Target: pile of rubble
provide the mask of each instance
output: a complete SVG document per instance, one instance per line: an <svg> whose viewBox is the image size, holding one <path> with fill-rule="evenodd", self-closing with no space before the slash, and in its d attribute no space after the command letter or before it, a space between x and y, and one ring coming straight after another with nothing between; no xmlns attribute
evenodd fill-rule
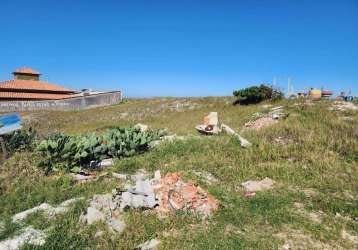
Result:
<svg viewBox="0 0 358 250"><path fill-rule="evenodd" d="M212 212L218 209L218 201L210 194L206 191L190 182L184 182L178 173L167 173L164 177L160 179L159 183L154 186L154 189L158 199L159 203L157 210L162 213L167 213L171 211L179 210L192 212L197 213L205 217L211 216Z"/></svg>
<svg viewBox="0 0 358 250"><path fill-rule="evenodd" d="M255 116L255 120L250 121L244 124L245 128L258 130L264 127L269 126L278 122L279 120L284 119L289 115L283 111L283 106L278 106L280 107L276 107L272 108L270 112L265 114L260 113L256 113Z"/></svg>
<svg viewBox="0 0 358 250"><path fill-rule="evenodd" d="M191 212L199 214L205 218L211 215L214 211L218 209L218 201L210 194L206 191L190 182L184 182L178 173L169 173L162 177L160 171L156 171L153 178L149 180L147 172L140 171L130 177L134 181L134 185L126 184L125 190L119 189L114 189L111 194L94 195L90 201L90 205L87 209L87 213L82 215L80 221L84 223L91 224L100 221L104 222L113 231L120 233L125 229L125 224L121 219L121 214L129 209L155 209L159 214L163 215L178 210ZM121 178L126 179L126 176L121 176Z"/></svg>
<svg viewBox="0 0 358 250"><path fill-rule="evenodd" d="M207 135L216 135L222 132L226 132L227 134L235 136L239 140L242 147L247 148L245 147L250 147L252 144L240 135L227 125L223 124L219 124L218 113L216 112L211 112L206 116L204 117L204 121L202 125L197 125L195 128L201 133Z"/></svg>

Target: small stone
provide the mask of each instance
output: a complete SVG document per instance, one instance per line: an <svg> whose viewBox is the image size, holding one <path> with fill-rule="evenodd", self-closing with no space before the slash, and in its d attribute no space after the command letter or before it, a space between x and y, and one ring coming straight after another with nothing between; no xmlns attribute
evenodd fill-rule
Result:
<svg viewBox="0 0 358 250"><path fill-rule="evenodd" d="M93 175L88 175L76 174L72 174L74 173L70 174L75 180L76 181L86 181L91 180L97 177Z"/></svg>
<svg viewBox="0 0 358 250"><path fill-rule="evenodd" d="M97 209L102 211L106 214L110 214L111 212L117 208L117 203L113 201L112 196L112 194L96 194L98 195L94 195L90 203L90 206Z"/></svg>
<svg viewBox="0 0 358 250"><path fill-rule="evenodd" d="M126 224L122 221L118 219L112 218L107 221L107 226L108 224L109 228L117 232L118 233L122 233L124 230L126 226Z"/></svg>
<svg viewBox="0 0 358 250"><path fill-rule="evenodd" d="M105 159L100 162L99 165L101 168L109 167L113 165L114 165L114 163L113 159L109 158L111 159Z"/></svg>
<svg viewBox="0 0 358 250"><path fill-rule="evenodd" d="M142 132L146 132L148 129L149 128L148 125L143 124L139 123L135 125L134 124L134 128L138 129Z"/></svg>
<svg viewBox="0 0 358 250"><path fill-rule="evenodd" d="M88 207L87 210L86 219L88 224L90 225L96 222L101 221L105 221L105 215L100 211L95 208L91 207Z"/></svg>
<svg viewBox="0 0 358 250"><path fill-rule="evenodd" d="M102 231L97 231L94 236L95 238L99 238L103 236L104 234L104 232Z"/></svg>
<svg viewBox="0 0 358 250"><path fill-rule="evenodd" d="M160 242L160 241L156 239L152 239L148 241L146 241L146 242L139 245L136 247L142 250L148 250L155 249L159 246Z"/></svg>
<svg viewBox="0 0 358 250"><path fill-rule="evenodd" d="M290 250L291 249L289 244L287 243L282 246L282 250Z"/></svg>
<svg viewBox="0 0 358 250"><path fill-rule="evenodd" d="M255 192L264 191L272 188L274 184L274 181L271 179L266 177L266 178L260 181L248 181L241 184L245 189L248 192Z"/></svg>

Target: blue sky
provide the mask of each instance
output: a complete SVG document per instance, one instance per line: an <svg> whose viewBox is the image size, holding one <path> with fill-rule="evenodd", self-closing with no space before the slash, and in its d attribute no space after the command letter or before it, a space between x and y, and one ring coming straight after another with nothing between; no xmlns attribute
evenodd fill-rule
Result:
<svg viewBox="0 0 358 250"><path fill-rule="evenodd" d="M211 0L202 1L190 0L173 1L139 0L122 1L118 0L55 0L32 1L0 0L0 81L11 78L10 74L16 67L29 66L44 73L42 79L75 89L88 88L99 90L109 90L122 89L126 96L187 96L232 95L232 90L263 82L271 82L275 76L279 85L284 91L287 87L287 78L290 77L296 91L308 87L322 87L336 91L352 89L353 94L358 95L358 0L301 0L263 1L249 0L245 1Z"/></svg>

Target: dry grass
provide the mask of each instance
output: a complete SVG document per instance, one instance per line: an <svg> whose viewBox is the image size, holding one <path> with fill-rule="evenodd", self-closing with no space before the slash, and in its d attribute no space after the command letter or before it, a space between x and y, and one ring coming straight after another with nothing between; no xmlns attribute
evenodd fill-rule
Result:
<svg viewBox="0 0 358 250"><path fill-rule="evenodd" d="M98 238L93 237L96 231L105 229L104 224L81 228L77 222L79 214L85 209L86 204L79 204L65 216L43 223L44 218L39 214L26 223L51 228L45 249L73 248L132 249L137 245L156 236L162 241L161 249L277 249L288 243L292 249L321 247L353 249L357 246L347 237L342 237L343 230L353 236L357 236L358 200L358 112L340 112L328 111L331 102L318 102L311 106L297 105L287 100L273 105L283 105L290 114L288 118L272 126L256 131L245 131L241 134L254 144L250 149L241 149L237 141L226 135L211 137L201 136L171 143L165 143L145 154L117 161L111 171L130 173L142 168L152 171L160 169L162 173L178 171L185 177L206 188L220 201L221 208L209 221L202 221L191 214L175 214L162 220L154 214L141 211L132 211L124 215L128 226L122 235L112 235L108 232ZM262 105L242 106L231 106L233 99L229 97L209 98L164 98L129 100L114 106L75 112L46 112L24 113L28 124L44 134L56 131L74 134L103 130L112 126L128 126L139 122L147 124L154 128L167 128L169 132L181 135L197 135L194 127L201 122L204 115L210 111L217 111L222 122L239 131L255 112L266 110ZM122 184L112 179L78 185L63 173L46 176L36 169L36 156L30 153L18 153L1 166L0 203L0 214L4 221L8 221L11 215L45 201L56 204L71 197L83 196L90 197L95 193L110 192L112 188ZM278 182L273 190L260 193L251 198L245 198L239 183L251 179L259 179L269 177ZM209 171L219 182L210 185L191 171ZM19 227L8 222L4 233L0 232L0 240L16 233ZM308 215L320 212L320 221L311 219ZM295 210L295 203L301 203L305 212ZM279 138L289 138L286 143L272 143ZM339 119L348 116L352 119Z"/></svg>

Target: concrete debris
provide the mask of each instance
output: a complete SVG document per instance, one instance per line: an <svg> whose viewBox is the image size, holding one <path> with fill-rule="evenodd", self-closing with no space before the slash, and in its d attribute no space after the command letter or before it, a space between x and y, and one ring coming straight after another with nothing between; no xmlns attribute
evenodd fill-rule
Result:
<svg viewBox="0 0 358 250"><path fill-rule="evenodd" d="M15 223L18 223L26 219L28 215L32 214L33 213L40 212L40 211L44 212L46 216L50 217L50 218L59 214L62 214L68 211L70 205L75 203L80 200L81 200L85 199L82 197L78 198L75 198L65 201L58 206L54 207L47 203L43 203L38 206L35 207L24 211L14 215L11 220Z"/></svg>
<svg viewBox="0 0 358 250"><path fill-rule="evenodd" d="M180 177L178 173L169 173L162 177L159 170L154 172L154 179L149 179L142 176L136 176L134 185L128 185L126 191L116 189L112 191L113 194L94 195L90 202L90 207L88 207L86 215L81 216L80 221L90 224L99 221L104 221L112 231L121 232L125 229L125 223L118 219L119 214L129 209L156 209L158 213L163 214L178 210L193 212L202 215L204 218L210 216L212 212L218 209L218 201L207 192L190 182L184 182ZM217 181L213 176L205 175L212 182Z"/></svg>
<svg viewBox="0 0 358 250"><path fill-rule="evenodd" d="M156 200L154 190L149 180L137 180L134 188L129 188L127 191L123 192L119 192L119 198L120 208L122 211L127 209L130 208L154 208L158 203Z"/></svg>
<svg viewBox="0 0 358 250"><path fill-rule="evenodd" d="M204 119L204 124L198 125L196 127L197 130L201 133L208 135L215 135L220 133L223 131L230 135L232 135L238 138L242 147L246 148L251 146L252 144L244 138L237 133L231 128L227 125L223 124L219 125L218 115L217 112L210 112L209 115L205 116Z"/></svg>
<svg viewBox="0 0 358 250"><path fill-rule="evenodd" d="M176 140L184 140L188 137L182 136L178 136L175 134L173 135L169 135L161 137L160 140L156 140L151 142L149 145L152 149L153 148L159 145L160 143L165 142L172 142Z"/></svg>
<svg viewBox="0 0 358 250"><path fill-rule="evenodd" d="M113 201L112 196L111 194L98 194L94 195L90 202L90 206L104 212L105 214L109 215L112 213L110 212L114 210L118 207L117 206L116 202Z"/></svg>
<svg viewBox="0 0 358 250"><path fill-rule="evenodd" d="M111 194L98 194L93 196L93 197L90 201L90 205L87 209L87 213L81 216L80 221L86 223L90 225L97 222L105 222L107 226L112 232L117 233L122 233L127 225L123 221L119 219L119 214L115 211L119 208L119 204L118 200L114 199Z"/></svg>
<svg viewBox="0 0 358 250"><path fill-rule="evenodd" d="M161 213L167 213L173 211L179 210L188 211L200 214L204 217L210 216L214 211L218 209L218 201L211 195L198 186L196 186L190 182L184 182L180 177L179 173L169 173L162 177L160 183L154 187L157 199L159 200L159 205L156 210Z"/></svg>
<svg viewBox="0 0 358 250"><path fill-rule="evenodd" d="M104 232L102 231L97 231L94 236L95 238L99 238L103 236L104 234Z"/></svg>
<svg viewBox="0 0 358 250"><path fill-rule="evenodd" d="M272 179L266 177L263 180L259 181L252 181L252 180L244 182L241 184L245 189L245 191L250 192L256 192L268 190L272 188L275 183Z"/></svg>
<svg viewBox="0 0 358 250"><path fill-rule="evenodd" d="M271 111L276 111L281 110L279 111L283 110L284 107L282 106L279 106L271 108Z"/></svg>
<svg viewBox="0 0 358 250"><path fill-rule="evenodd" d="M0 242L0 249L5 250L15 250L21 248L23 245L28 244L39 246L44 245L46 241L46 235L43 231L37 230L30 226L24 229L21 234L18 235L10 239L5 240Z"/></svg>
<svg viewBox="0 0 358 250"><path fill-rule="evenodd" d="M252 146L252 144L247 140L234 131L234 130L225 124L223 124L221 125L222 131L223 131L230 135L236 136L239 139L241 147L246 148Z"/></svg>
<svg viewBox="0 0 358 250"><path fill-rule="evenodd" d="M105 221L105 214L100 211L97 209L92 207L88 207L87 210L87 212L84 218L85 218L86 223L90 225L97 222L101 221Z"/></svg>
<svg viewBox="0 0 358 250"><path fill-rule="evenodd" d="M112 218L110 218L107 222L107 224L112 231L118 233L122 233L124 230L126 226L126 224L122 221L118 219Z"/></svg>
<svg viewBox="0 0 358 250"><path fill-rule="evenodd" d="M75 181L80 182L84 182L92 180L93 180L97 177L93 174L86 174L88 175L82 174L78 174L72 173L70 174L74 179Z"/></svg>
<svg viewBox="0 0 358 250"><path fill-rule="evenodd" d="M204 125L208 125L217 126L219 125L218 117L218 113L216 112L211 112L206 116L204 118Z"/></svg>
<svg viewBox="0 0 358 250"><path fill-rule="evenodd" d="M122 180L126 180L127 179L127 175L113 172L112 175L114 178Z"/></svg>
<svg viewBox="0 0 358 250"><path fill-rule="evenodd" d="M196 127L197 130L201 133L209 135L218 134L221 132L221 128L219 127L218 114L217 112L211 112L206 116L204 118L204 124L198 125Z"/></svg>
<svg viewBox="0 0 358 250"><path fill-rule="evenodd" d="M161 241L156 239L152 239L148 241L145 241L147 242L141 244L136 247L137 249L146 250L150 250L155 249L159 246L160 242Z"/></svg>
<svg viewBox="0 0 358 250"><path fill-rule="evenodd" d="M144 124L139 123L135 125L134 124L134 128L136 128L140 130L142 132L146 132L148 130L149 126Z"/></svg>
<svg viewBox="0 0 358 250"><path fill-rule="evenodd" d="M255 113L254 116L254 120L245 123L245 128L258 130L264 127L269 126L276 123L280 120L285 118L289 115L288 114L283 112L283 106L280 106L272 108L270 112L265 114L261 113Z"/></svg>
<svg viewBox="0 0 358 250"><path fill-rule="evenodd" d="M90 162L90 168L104 168L109 167L113 165L114 165L114 163L113 159L109 158L111 159L105 159L99 162L93 161Z"/></svg>
<svg viewBox="0 0 358 250"><path fill-rule="evenodd" d="M131 176L132 181L136 182L138 180L143 180L148 178L149 176L149 175L146 171L145 169L139 169L135 174Z"/></svg>
<svg viewBox="0 0 358 250"><path fill-rule="evenodd" d="M332 107L327 108L330 110L337 111L346 111L351 110L353 111L358 110L358 106L351 102L339 101L335 101L332 106Z"/></svg>

